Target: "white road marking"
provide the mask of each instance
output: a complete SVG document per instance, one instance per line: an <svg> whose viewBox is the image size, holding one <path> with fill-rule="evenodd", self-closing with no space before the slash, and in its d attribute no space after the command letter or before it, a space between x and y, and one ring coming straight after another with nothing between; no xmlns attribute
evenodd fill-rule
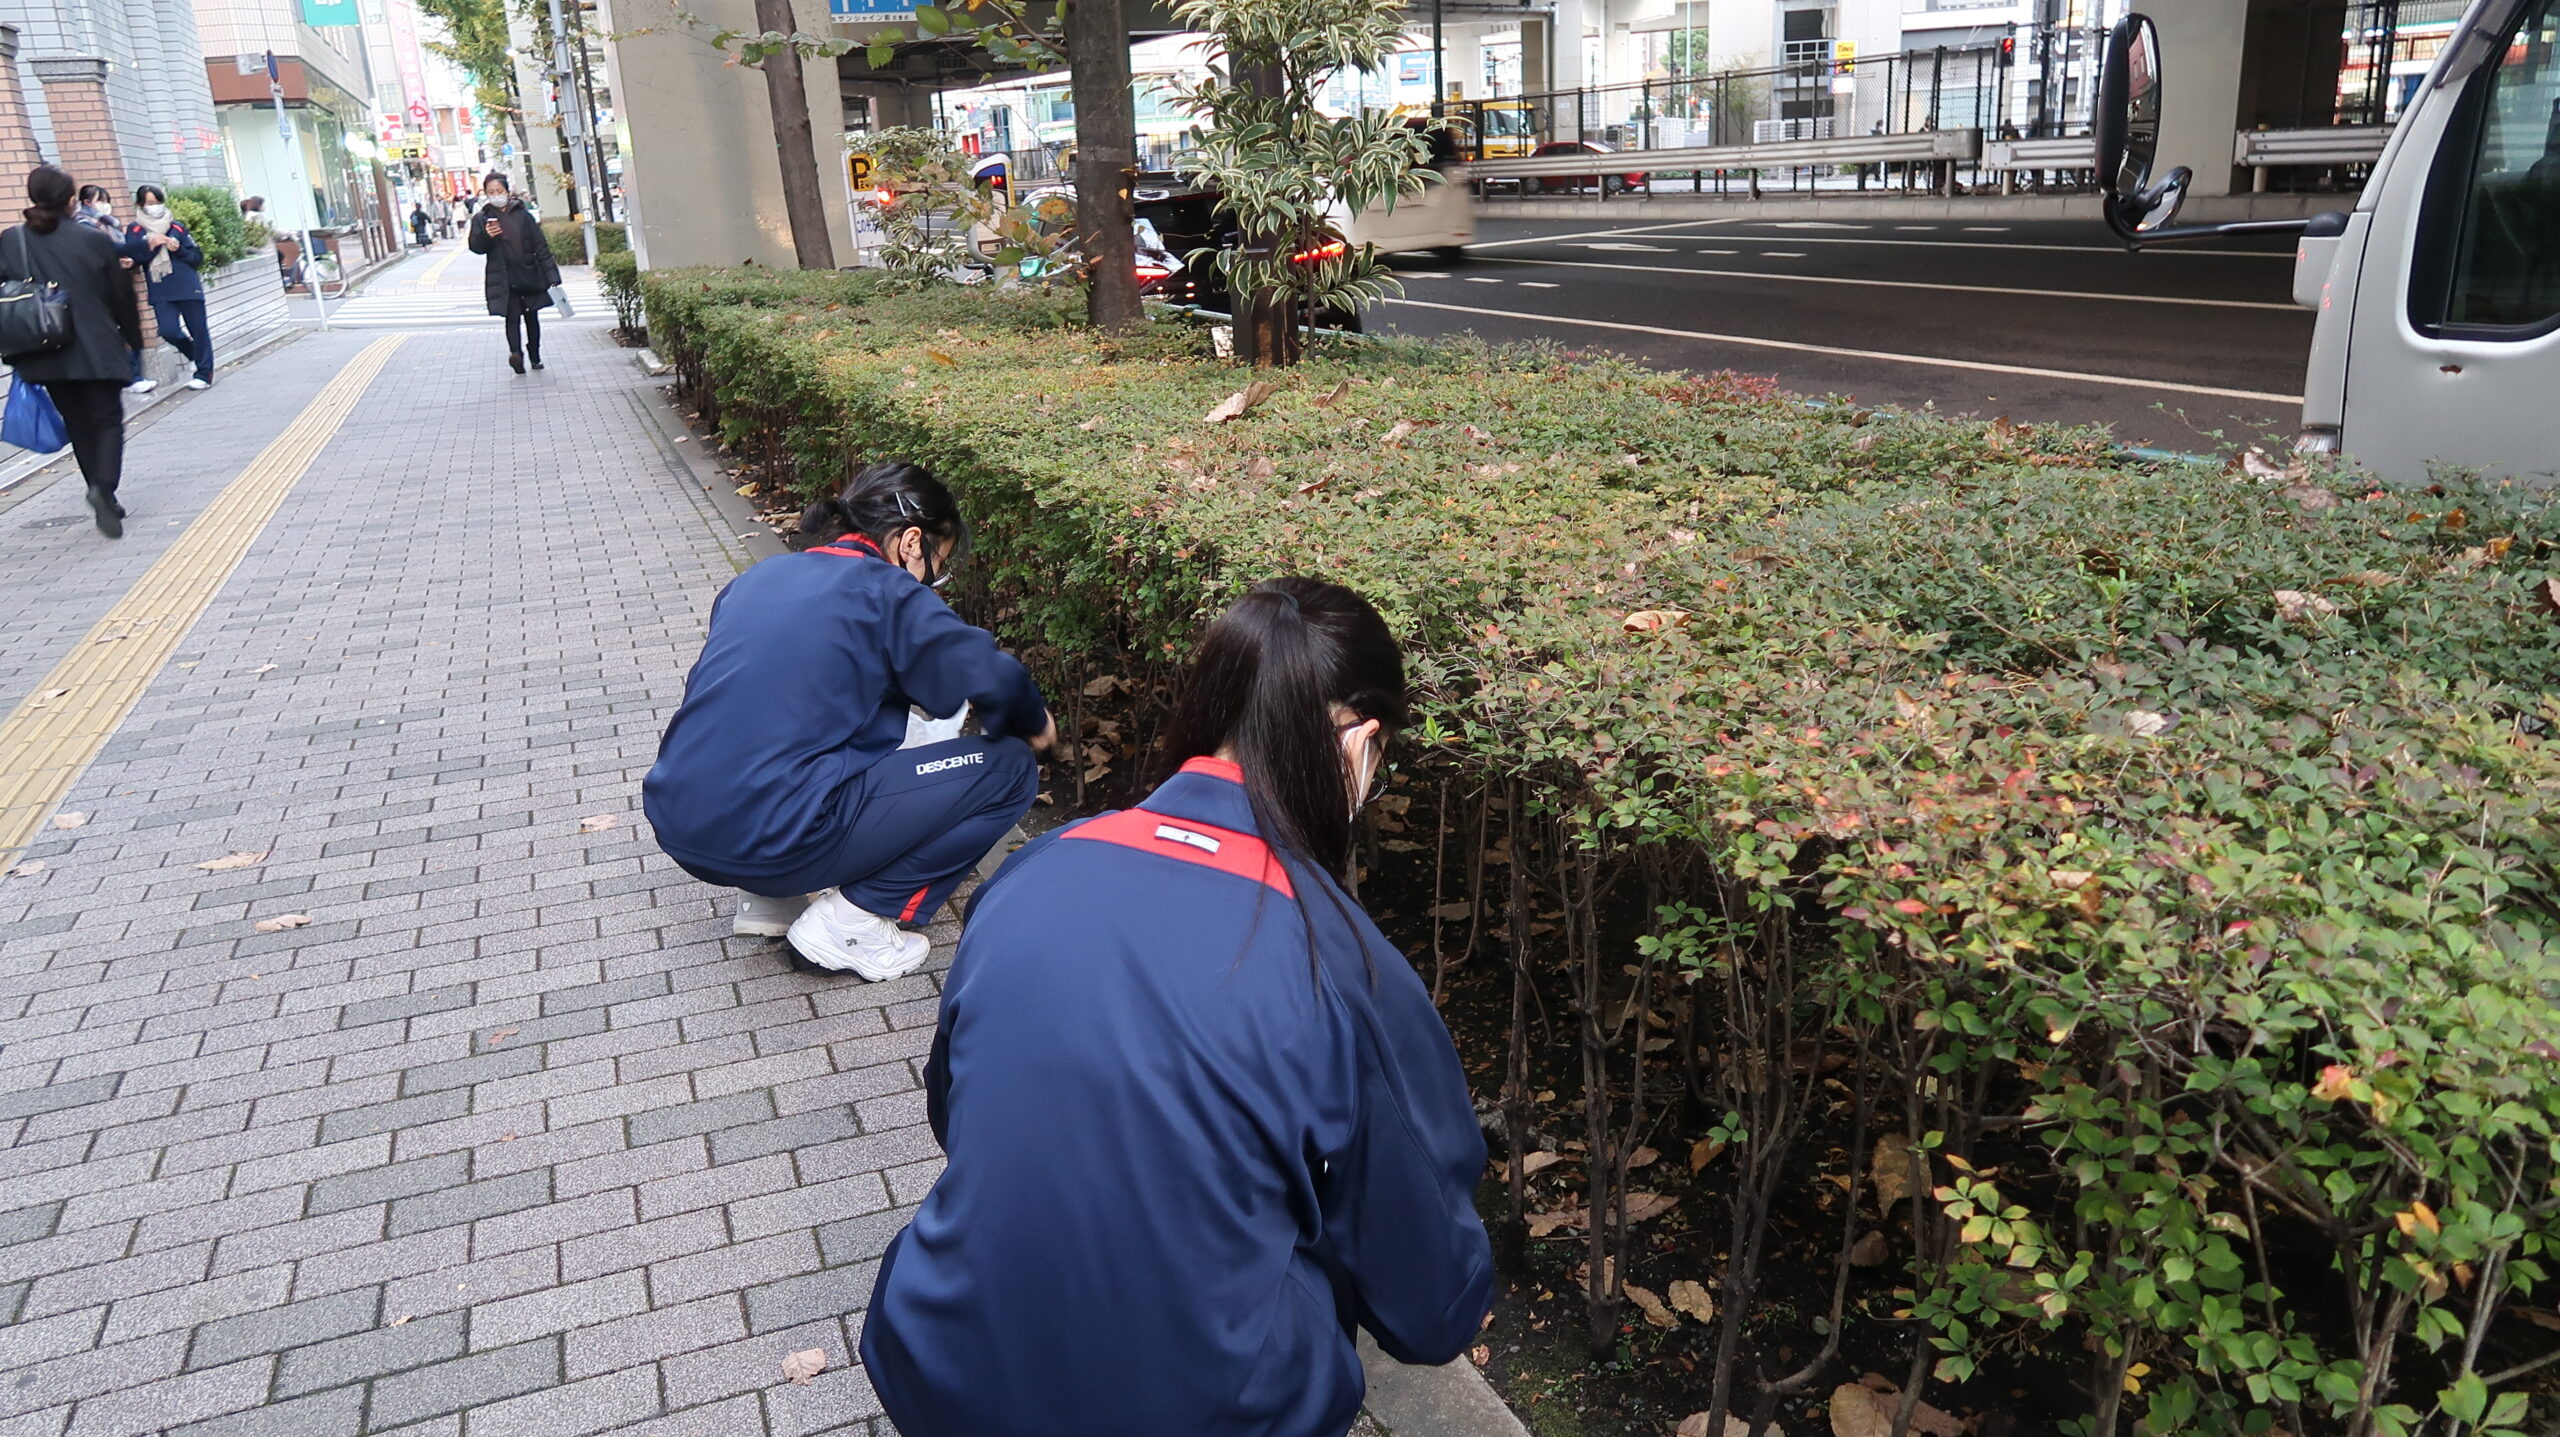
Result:
<svg viewBox="0 0 2560 1437"><path fill-rule="evenodd" d="M1771 227L1794 230L1865 230L1873 227L1867 224L1821 221L1783 221L1771 223Z"/></svg>
<svg viewBox="0 0 2560 1437"><path fill-rule="evenodd" d="M1955 241L1833 236L1797 234L1784 237L1748 235L1724 231L1712 236L1663 235L1664 239L1706 238L1813 244L1956 248L1982 252L2039 251L2095 255L2116 255L2124 253L2120 246L2017 242ZM2197 249L2171 245L2144 250L2146 256L2187 255L2213 257L2251 257L2294 261L2293 251ZM1935 226L1903 226L1899 229L1932 230ZM1532 241L1505 241L1509 244Z"/></svg>
<svg viewBox="0 0 2560 1437"><path fill-rule="evenodd" d="M2010 227L2006 226L1963 226L1963 232L1974 233L2004 233L2009 231Z"/></svg>
<svg viewBox="0 0 2560 1437"><path fill-rule="evenodd" d="M1795 258L1806 257L1805 252L1797 251L1788 251L1766 250L1761 252L1761 257L1776 257Z"/></svg>
<svg viewBox="0 0 2560 1437"><path fill-rule="evenodd" d="M1668 266L1488 256L1485 262L1711 277L1976 294L1989 294L2197 307L2304 312L2292 303L2229 300L2168 296L2149 296L2087 291L2063 291L2025 287L1958 284Z"/></svg>
<svg viewBox="0 0 2560 1437"><path fill-rule="evenodd" d="M1401 276L1405 278L1430 279L1444 279L1450 277L1446 272L1411 271L1402 271Z"/></svg>
<svg viewBox="0 0 2560 1437"><path fill-rule="evenodd" d="M1635 242L1591 242L1574 244L1567 246L1598 251L1666 253L1676 252L1669 247Z"/></svg>
<svg viewBox="0 0 2560 1437"><path fill-rule="evenodd" d="M1696 228L1733 223L1738 220L1716 219L1696 220L1692 219L1641 226L1551 235L1541 235L1478 243L1470 246L1470 250L1512 247L1533 244L1547 244L1570 240L1614 237L1655 233L1663 230Z"/></svg>
<svg viewBox="0 0 2560 1437"><path fill-rule="evenodd" d="M1521 281L1518 286L1524 288L1549 289L1559 288L1558 284L1547 282Z"/></svg>
<svg viewBox="0 0 2560 1437"><path fill-rule="evenodd" d="M1505 281L1495 278L1480 276L1467 276L1465 282L1493 284L1500 284Z"/></svg>
<svg viewBox="0 0 2560 1437"><path fill-rule="evenodd" d="M2302 403L2302 396L2180 383L2115 375L1866 350L1828 345L1542 314L1484 309L1411 300L1387 299L1386 304L1542 324L1562 324L1613 331L1918 366L2027 376L2037 378L2295 405Z"/></svg>
<svg viewBox="0 0 2560 1437"><path fill-rule="evenodd" d="M1728 248L1702 248L1696 253L1711 255L1734 255L1741 252L1737 250Z"/></svg>

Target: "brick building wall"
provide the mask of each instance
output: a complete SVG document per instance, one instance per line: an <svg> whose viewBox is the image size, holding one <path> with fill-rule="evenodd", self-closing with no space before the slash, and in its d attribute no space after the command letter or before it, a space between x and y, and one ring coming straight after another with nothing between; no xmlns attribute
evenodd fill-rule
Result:
<svg viewBox="0 0 2560 1437"><path fill-rule="evenodd" d="M42 89L53 126L54 149L51 158L84 185L98 184L117 197L117 213L128 220L133 215L121 140L107 91L107 62L93 57L52 57L35 60L31 68ZM155 314L146 301L141 307L145 353L157 346ZM141 297L143 281L138 271L133 280Z"/></svg>
<svg viewBox="0 0 2560 1437"><path fill-rule="evenodd" d="M0 201L5 201L25 174L39 162L41 152L28 112L18 67L18 32L12 27L0 26L0 187ZM0 203L0 214L7 213L6 203Z"/></svg>

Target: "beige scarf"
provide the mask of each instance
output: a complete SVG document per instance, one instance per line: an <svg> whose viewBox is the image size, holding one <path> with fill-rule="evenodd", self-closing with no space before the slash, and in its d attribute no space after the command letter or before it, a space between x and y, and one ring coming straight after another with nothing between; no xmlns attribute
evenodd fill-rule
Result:
<svg viewBox="0 0 2560 1437"><path fill-rule="evenodd" d="M166 238L174 222L174 215L164 204L161 216L155 220L146 212L138 214L139 224L155 238ZM152 281L166 281L173 271L173 250L155 249L147 271Z"/></svg>

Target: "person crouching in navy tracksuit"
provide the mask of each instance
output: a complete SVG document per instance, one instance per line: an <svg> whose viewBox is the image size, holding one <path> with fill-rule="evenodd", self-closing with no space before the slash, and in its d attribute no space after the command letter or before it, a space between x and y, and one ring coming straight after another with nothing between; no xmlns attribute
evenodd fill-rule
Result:
<svg viewBox="0 0 2560 1437"><path fill-rule="evenodd" d="M887 1414L906 1437L1341 1437L1365 1395L1354 1327L1404 1362L1443 1363L1473 1343L1492 1299L1489 1239L1471 1201L1487 1153L1453 1044L1416 972L1334 880L1349 855L1356 808L1376 780L1386 728L1407 717L1401 655L1379 615L1346 588L1289 577L1260 584L1211 626L1167 734L1179 770L1139 806L1060 828L1018 851L972 901L926 1069L928 1114L948 1167L881 1261L860 1352Z"/></svg>
<svg viewBox="0 0 2560 1437"><path fill-rule="evenodd" d="M842 536L802 553L767 559L732 581L713 606L707 639L643 788L644 809L664 850L699 879L747 892L734 931L787 937L804 960L876 981L910 972L927 958L930 940L900 924L928 920L966 874L1029 810L1037 790L1035 749L1047 749L1056 732L1041 694L1022 665L935 595L967 533L950 491L919 466L895 462L867 466L838 498L810 506L801 532ZM934 716L953 716L973 704L983 733L901 750L912 706Z"/></svg>

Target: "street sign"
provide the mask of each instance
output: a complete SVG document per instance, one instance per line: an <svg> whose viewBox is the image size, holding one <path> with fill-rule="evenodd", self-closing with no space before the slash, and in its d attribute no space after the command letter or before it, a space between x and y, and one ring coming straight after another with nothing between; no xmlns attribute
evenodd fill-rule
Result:
<svg viewBox="0 0 2560 1437"><path fill-rule="evenodd" d="M1854 74L1857 56L1857 46L1854 42L1846 40L1835 41L1835 53L1836 73L1843 75Z"/></svg>
<svg viewBox="0 0 2560 1437"><path fill-rule="evenodd" d="M907 22L915 19L914 0L829 0L830 16L838 20L868 22Z"/></svg>
<svg viewBox="0 0 2560 1437"><path fill-rule="evenodd" d="M848 151L845 156L847 185L849 192L858 193L872 187L875 168L873 156L868 153Z"/></svg>
<svg viewBox="0 0 2560 1437"><path fill-rule="evenodd" d="M363 22L358 0L301 0L302 23L313 27L358 26Z"/></svg>

